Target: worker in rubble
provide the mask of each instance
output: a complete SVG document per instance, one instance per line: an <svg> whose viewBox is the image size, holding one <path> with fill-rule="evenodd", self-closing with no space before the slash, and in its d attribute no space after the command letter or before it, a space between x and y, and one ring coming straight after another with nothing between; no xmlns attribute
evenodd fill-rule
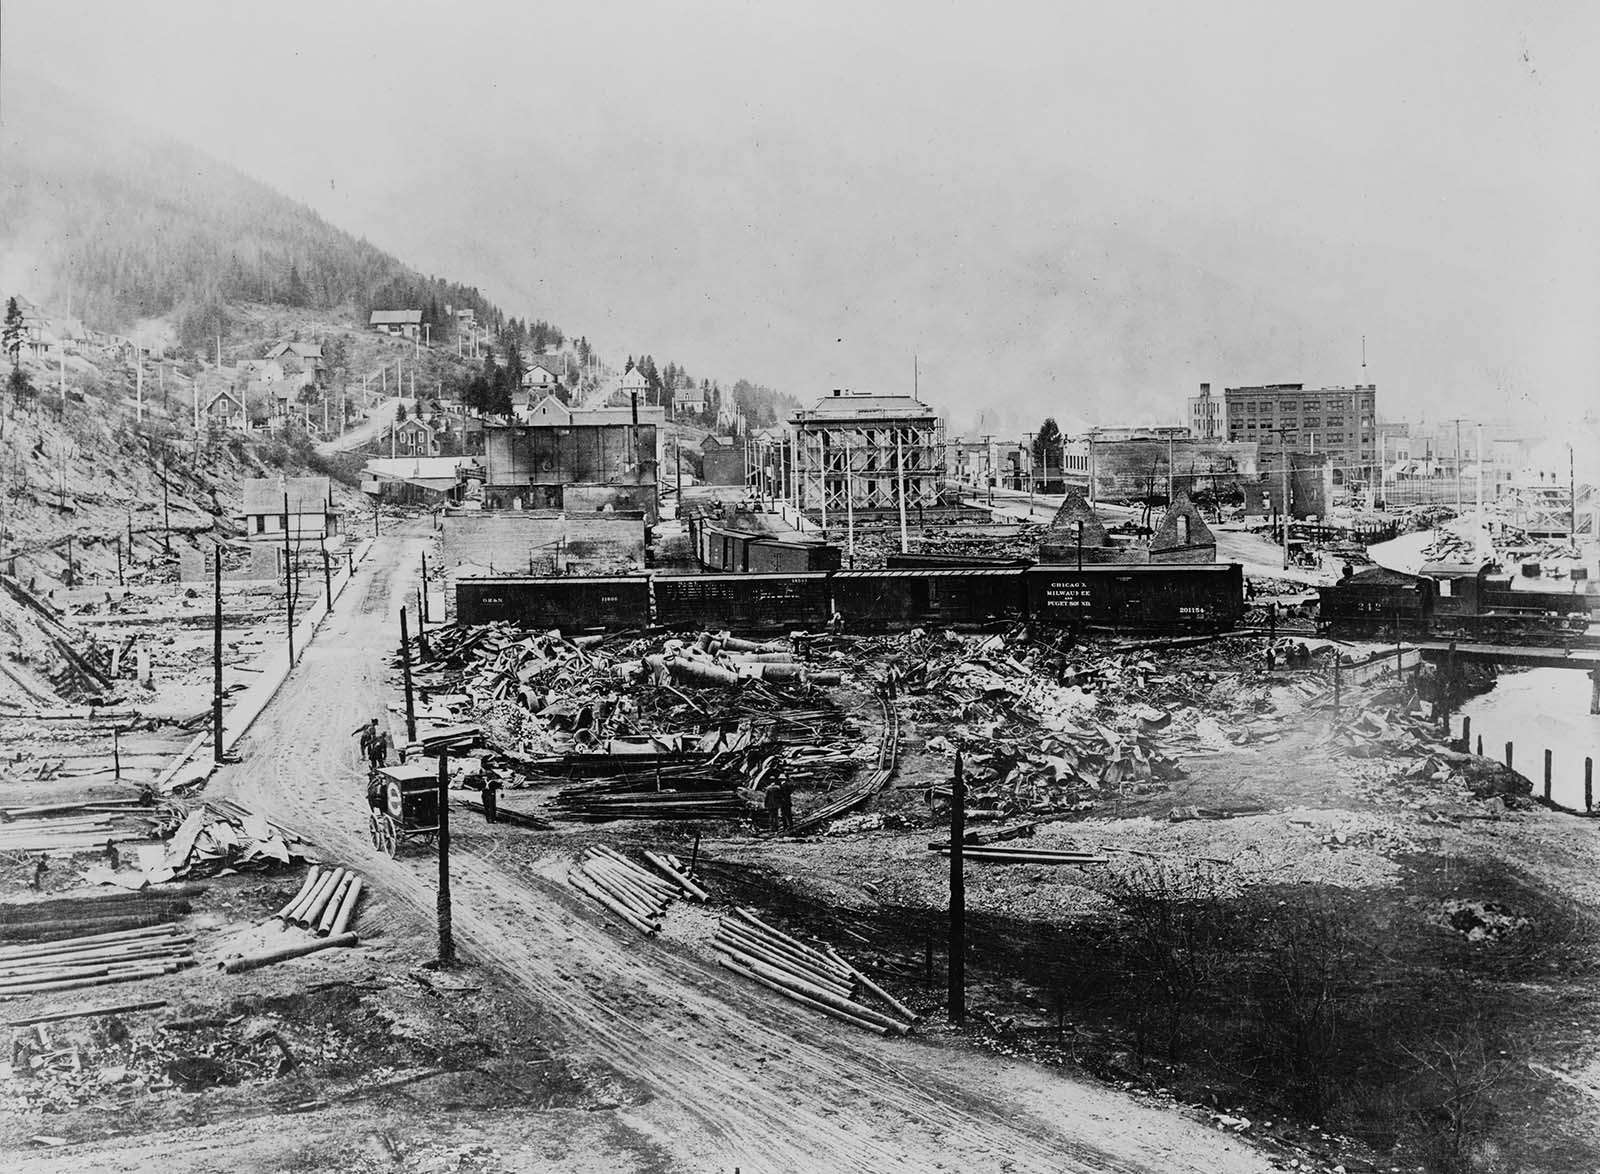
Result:
<svg viewBox="0 0 1600 1174"><path fill-rule="evenodd" d="M793 832L794 822L792 802L793 785L786 777L774 785L778 793L778 813L781 830Z"/></svg>
<svg viewBox="0 0 1600 1174"><path fill-rule="evenodd" d="M766 816L766 829L775 833L780 830L781 810L783 801L780 792L780 783L774 782L768 784L763 793L763 805Z"/></svg>
<svg viewBox="0 0 1600 1174"><path fill-rule="evenodd" d="M493 824L497 822L497 796L501 783L498 777L490 776L485 779L482 790L482 801L486 823Z"/></svg>

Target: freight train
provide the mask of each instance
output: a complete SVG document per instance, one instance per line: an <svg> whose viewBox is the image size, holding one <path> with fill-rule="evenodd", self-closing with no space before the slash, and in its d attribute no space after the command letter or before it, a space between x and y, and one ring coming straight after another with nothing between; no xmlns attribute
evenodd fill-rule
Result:
<svg viewBox="0 0 1600 1174"><path fill-rule="evenodd" d="M708 625L745 631L822 630L836 614L848 631L903 630L918 626L979 624L1024 619L1068 629L1111 629L1144 632L1215 632L1236 627L1244 613L1243 573L1239 564L1107 564L1080 568L1064 565L919 567L769 574L463 579L456 586L457 620L466 624L511 621L525 626L574 630L639 628L648 625Z"/></svg>
<svg viewBox="0 0 1600 1174"><path fill-rule="evenodd" d="M1572 643L1583 638L1596 597L1576 592L1513 590L1512 576L1483 569L1452 567L1417 576L1376 566L1350 574L1333 586L1320 588L1319 627L1331 637L1353 639L1453 640L1478 643L1540 645Z"/></svg>

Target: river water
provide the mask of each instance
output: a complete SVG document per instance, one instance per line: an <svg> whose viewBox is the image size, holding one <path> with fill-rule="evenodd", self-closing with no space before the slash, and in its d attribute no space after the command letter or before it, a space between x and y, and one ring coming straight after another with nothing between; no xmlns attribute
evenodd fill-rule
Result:
<svg viewBox="0 0 1600 1174"><path fill-rule="evenodd" d="M1584 757L1600 758L1600 716L1588 713L1592 684L1587 673L1576 669L1539 668L1522 671L1503 671L1493 689L1463 704L1460 715L1470 717L1474 744L1481 734L1485 755L1503 761L1505 742L1514 742L1514 769L1533 780L1536 793L1542 789L1544 750L1552 750L1552 798L1563 805L1583 809ZM1452 732L1458 738L1462 729L1460 716L1452 717ZM1596 806L1600 808L1600 779L1596 780Z"/></svg>

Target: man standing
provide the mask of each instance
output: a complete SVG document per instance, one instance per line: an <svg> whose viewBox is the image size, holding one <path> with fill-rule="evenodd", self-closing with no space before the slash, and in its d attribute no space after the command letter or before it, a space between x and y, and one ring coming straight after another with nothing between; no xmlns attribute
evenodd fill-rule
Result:
<svg viewBox="0 0 1600 1174"><path fill-rule="evenodd" d="M774 785L778 793L778 813L782 830L793 831L794 822L792 806L792 798L793 784L786 779L782 779Z"/></svg>
<svg viewBox="0 0 1600 1174"><path fill-rule="evenodd" d="M352 735L361 735L359 744L362 757L370 762L371 758L371 743L376 734L378 726L378 719L374 717L354 731Z"/></svg>
<svg viewBox="0 0 1600 1174"><path fill-rule="evenodd" d="M499 778L491 776L485 779L482 790L482 801L487 824L494 824L497 820L497 794L501 784Z"/></svg>
<svg viewBox="0 0 1600 1174"><path fill-rule="evenodd" d="M376 719L374 719L375 732L368 742L369 762L374 767L383 767L387 765L388 751L391 741L390 736L387 729L376 729Z"/></svg>

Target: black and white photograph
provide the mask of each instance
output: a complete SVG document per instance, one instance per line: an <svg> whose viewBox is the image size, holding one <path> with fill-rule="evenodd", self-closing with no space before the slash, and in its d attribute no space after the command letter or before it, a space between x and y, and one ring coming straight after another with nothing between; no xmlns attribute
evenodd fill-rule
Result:
<svg viewBox="0 0 1600 1174"><path fill-rule="evenodd" d="M0 1169L29 1174L1597 1174L1600 1135L1600 5L1585 1L810 0L793 6L742 0L0 0Z"/></svg>

